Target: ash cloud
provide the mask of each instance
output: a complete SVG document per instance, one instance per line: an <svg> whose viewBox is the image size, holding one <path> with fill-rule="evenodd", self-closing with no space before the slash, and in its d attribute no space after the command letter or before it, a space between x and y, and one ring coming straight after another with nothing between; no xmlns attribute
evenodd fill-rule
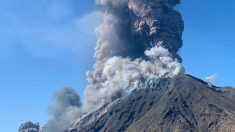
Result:
<svg viewBox="0 0 235 132"><path fill-rule="evenodd" d="M75 91L69 88L65 88L57 92L54 97L54 105L49 108L50 119L46 126L46 132L53 132L61 130L76 120L83 118L87 114L96 110L104 105L108 104L127 94L137 87L141 81L139 80L149 80L163 77L170 78L185 72L181 64L182 60L180 56L177 53L183 44L182 37L184 26L181 14L172 8L176 5L180 3L180 0L96 0L97 4L103 8L103 23L96 29L97 39L97 45L95 49L94 57L96 60L93 71L88 71L87 74L88 85L85 91L85 97L81 106L79 95L77 95Z"/></svg>
<svg viewBox="0 0 235 132"><path fill-rule="evenodd" d="M178 0L96 0L97 4L103 8L104 15L103 18L103 23L98 27L96 31L98 39L94 57L96 60L93 71L87 73L88 86L85 92L85 109L92 110L106 103L111 102L115 99L123 95L127 89L134 86L134 83L138 82L138 79L142 77L148 77L152 76L158 78L168 74L175 75L184 71L181 65L182 59L177 53L183 44L182 35L184 28L184 24L181 15L173 7L181 2Z"/></svg>
<svg viewBox="0 0 235 132"><path fill-rule="evenodd" d="M156 45L161 46L169 50L172 56L180 61L181 59L177 53L179 49L183 44L182 37L182 33L184 29L183 21L180 13L173 9L174 5L179 3L179 0L115 0L97 0L97 3L103 7L104 11L104 21L102 25L97 28L98 41L95 56L97 60L102 60L108 57L116 56L129 57L135 58L142 57L145 50L155 46Z"/></svg>
<svg viewBox="0 0 235 132"><path fill-rule="evenodd" d="M50 118L48 122L45 127L45 132L58 132L62 130L66 127L73 121L78 117L81 115L80 109L79 109L81 106L80 96L78 95L74 89L70 88L62 88L54 94L53 99L54 103L53 105L49 107L48 111Z"/></svg>

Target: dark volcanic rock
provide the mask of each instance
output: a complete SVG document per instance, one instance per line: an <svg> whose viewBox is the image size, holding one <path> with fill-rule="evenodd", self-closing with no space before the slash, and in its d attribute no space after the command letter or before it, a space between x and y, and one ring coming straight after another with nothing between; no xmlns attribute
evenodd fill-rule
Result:
<svg viewBox="0 0 235 132"><path fill-rule="evenodd" d="M215 132L220 132L222 131L231 132L235 131L235 90L231 88L227 88L209 87L206 83L191 76L184 75L176 78L160 81L156 88L152 89L139 89L134 91L129 95L121 99L109 107L105 108L105 107L87 116L81 120L71 125L65 132L120 132L126 131L129 132L150 132L154 131L169 132L204 132L208 131Z"/></svg>

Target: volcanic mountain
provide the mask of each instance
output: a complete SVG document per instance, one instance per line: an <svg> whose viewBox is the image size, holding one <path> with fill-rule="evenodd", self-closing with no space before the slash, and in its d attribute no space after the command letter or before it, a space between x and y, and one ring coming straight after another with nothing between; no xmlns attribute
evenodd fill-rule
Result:
<svg viewBox="0 0 235 132"><path fill-rule="evenodd" d="M171 78L161 78L160 80L156 80L157 83L152 82L148 82L149 88L136 89L127 96L116 101L110 105L105 106L94 112L85 116L72 124L72 125L63 132L124 132L122 131L131 132L154 132L158 131L165 132L235 132L235 89L228 87L221 87L209 86L206 82L189 75L178 75L177 77Z"/></svg>
<svg viewBox="0 0 235 132"><path fill-rule="evenodd" d="M84 100L80 100L79 96L74 89L65 88L55 93L53 100L54 104L49 110L49 120L42 131L49 132L121 132L125 131L130 132L149 132L153 131L170 132L219 132L223 131L228 132L235 132L235 89L227 87L216 87L192 76L185 74L185 70L182 64L183 59L179 56L178 52L183 45L182 35L184 30L184 22L181 15L174 7L182 1L180 0L96 0L96 3L102 8L103 14L103 23L96 29L97 37L97 43L94 56L96 61L92 71L87 72L87 76L88 83L84 93ZM19 132L29 132L29 130L35 130L38 132L38 125L33 125L28 122L21 125Z"/></svg>

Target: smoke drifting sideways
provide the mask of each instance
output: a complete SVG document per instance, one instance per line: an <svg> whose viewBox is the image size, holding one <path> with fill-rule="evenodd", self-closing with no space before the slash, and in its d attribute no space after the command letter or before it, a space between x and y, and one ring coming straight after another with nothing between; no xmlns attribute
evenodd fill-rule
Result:
<svg viewBox="0 0 235 132"><path fill-rule="evenodd" d="M181 73L184 73L184 69L181 64L182 60L180 56L177 53L183 44L182 37L184 26L181 14L172 8L176 5L180 3L180 0L96 0L97 4L102 7L104 15L103 18L103 23L96 29L97 37L97 43L94 56L96 60L93 71L88 71L87 74L88 85L85 91L85 99L80 104L80 99L74 90L66 88L59 91L55 94L54 103L53 107L49 108L50 119L46 126L46 132L56 132L63 129L70 123L81 118L105 105L110 103L119 98L129 93L139 85L141 79L146 79L166 77L166 78L173 77Z"/></svg>

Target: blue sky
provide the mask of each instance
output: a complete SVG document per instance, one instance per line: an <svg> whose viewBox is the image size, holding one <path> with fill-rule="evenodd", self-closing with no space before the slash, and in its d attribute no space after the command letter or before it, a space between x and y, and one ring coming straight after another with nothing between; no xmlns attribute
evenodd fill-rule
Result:
<svg viewBox="0 0 235 132"><path fill-rule="evenodd" d="M12 132L16 131L20 123L27 120L37 121L43 124L47 119L47 107L51 102L51 97L56 90L64 86L69 86L74 87L81 96L86 85L85 72L93 67L94 60L92 58L96 40L94 30L96 26L100 23L100 13L96 8L94 4L94 0L40 0L0 0L0 98L0 132ZM180 52L187 72L202 79L211 74L216 73L218 77L215 83L217 85L226 85L235 86L235 76L234 72L235 62L235 42L234 38L235 32L235 25L234 27L235 16L234 12L235 2L231 1L226 2L209 0L183 0L182 4L176 7L182 14L185 22L184 45Z"/></svg>

